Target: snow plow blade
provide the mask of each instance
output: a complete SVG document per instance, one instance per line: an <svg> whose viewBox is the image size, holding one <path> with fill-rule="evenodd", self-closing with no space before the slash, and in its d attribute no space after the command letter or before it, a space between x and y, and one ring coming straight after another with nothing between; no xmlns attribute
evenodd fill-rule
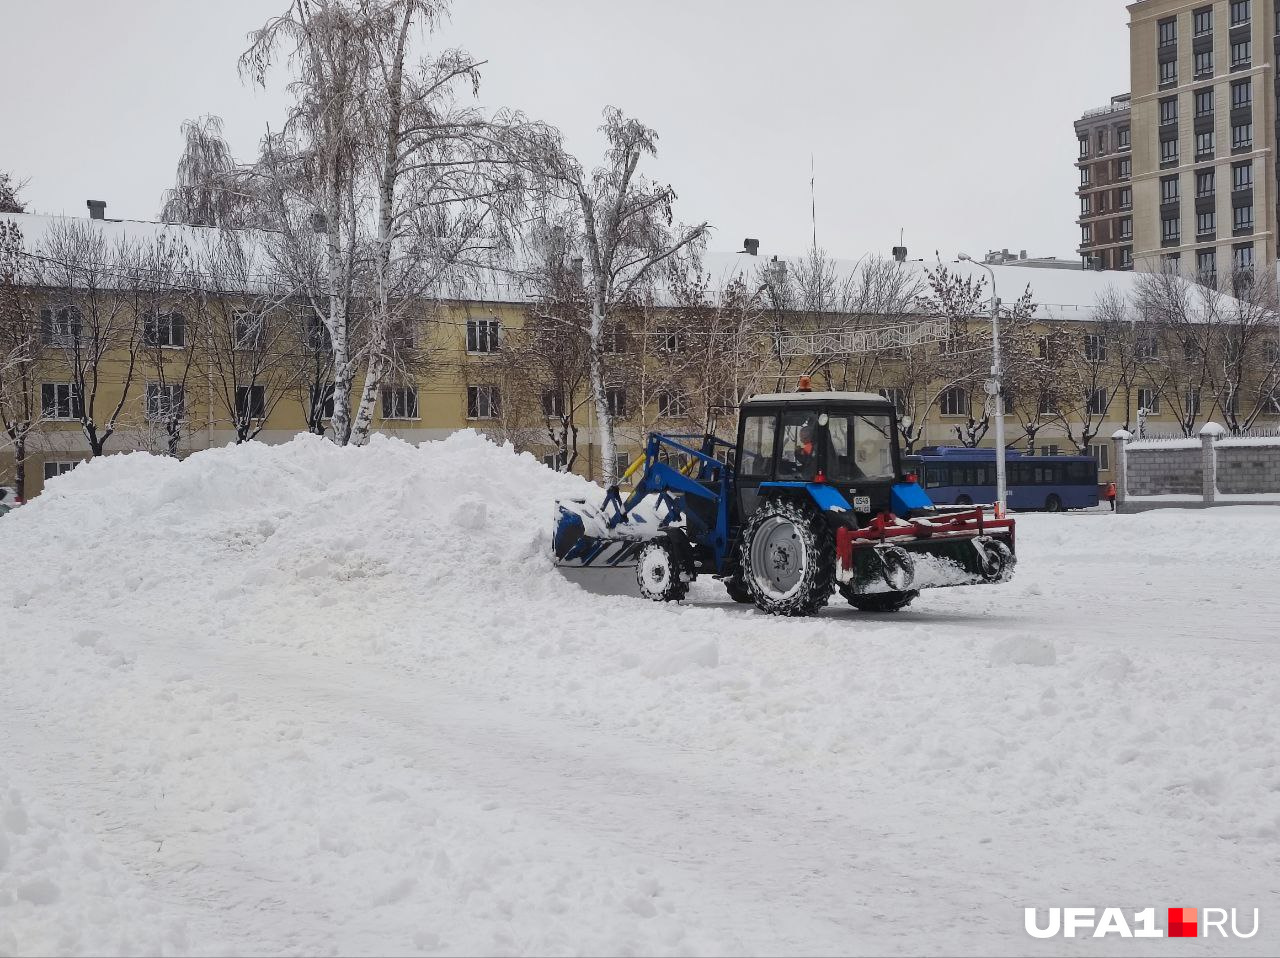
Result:
<svg viewBox="0 0 1280 958"><path fill-rule="evenodd" d="M596 594L638 596L639 591L635 570L638 555L651 535L643 517L636 516L633 520L616 523L611 529L609 520L596 508L581 500L558 500L556 504L556 515L552 546L555 564L567 579Z"/></svg>
<svg viewBox="0 0 1280 958"><path fill-rule="evenodd" d="M854 594L907 591L941 587L1004 583L1011 578L1016 562L1013 520L987 514L981 507L963 512L952 512L929 518L902 519L892 515L879 516L862 529L837 529L837 581Z"/></svg>

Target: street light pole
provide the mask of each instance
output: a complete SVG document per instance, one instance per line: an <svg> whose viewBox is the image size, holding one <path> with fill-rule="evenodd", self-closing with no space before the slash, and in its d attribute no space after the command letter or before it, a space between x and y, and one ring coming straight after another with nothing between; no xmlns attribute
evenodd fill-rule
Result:
<svg viewBox="0 0 1280 958"><path fill-rule="evenodd" d="M991 375L994 384L995 414L996 475L997 481L996 514L1002 518L1006 511L1007 502L1006 463L1003 390L999 327L999 315L1000 301L996 294L996 281L994 271L987 264L973 260L968 254L958 253L958 260L969 262L986 270L991 277L990 316L993 340Z"/></svg>

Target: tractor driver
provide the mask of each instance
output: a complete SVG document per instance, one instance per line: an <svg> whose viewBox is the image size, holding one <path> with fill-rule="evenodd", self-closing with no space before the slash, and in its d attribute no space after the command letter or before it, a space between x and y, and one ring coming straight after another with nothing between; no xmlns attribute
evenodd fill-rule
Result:
<svg viewBox="0 0 1280 958"><path fill-rule="evenodd" d="M812 420L806 420L801 426L799 432L799 444L795 447L794 457L798 467L798 472L806 476L810 475L814 472L815 458L814 428Z"/></svg>

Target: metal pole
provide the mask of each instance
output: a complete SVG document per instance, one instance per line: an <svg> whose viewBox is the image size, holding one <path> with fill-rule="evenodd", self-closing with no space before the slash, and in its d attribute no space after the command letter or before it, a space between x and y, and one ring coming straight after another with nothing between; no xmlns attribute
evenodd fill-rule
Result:
<svg viewBox="0 0 1280 958"><path fill-rule="evenodd" d="M999 315L1000 301L996 294L996 280L994 272L988 264L976 260L964 253L959 253L957 259L969 262L986 270L991 278L990 316L992 329L993 347L991 374L995 384L995 451L997 482L996 510L999 517L1006 513L1007 497L1005 439L1002 370L999 330Z"/></svg>
<svg viewBox="0 0 1280 958"><path fill-rule="evenodd" d="M1000 301L995 292L995 274L988 268L992 275L991 318L993 341L993 359L991 372L996 384L995 403L995 427L997 494L997 516L1003 517L1006 511L1006 465L1003 391L999 328L999 313Z"/></svg>

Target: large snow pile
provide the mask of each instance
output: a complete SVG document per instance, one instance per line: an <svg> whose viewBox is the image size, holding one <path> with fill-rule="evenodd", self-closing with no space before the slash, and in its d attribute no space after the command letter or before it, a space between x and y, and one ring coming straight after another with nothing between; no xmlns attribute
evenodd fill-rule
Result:
<svg viewBox="0 0 1280 958"><path fill-rule="evenodd" d="M1280 807L1277 509L1020 518L1020 572L1007 587L934 591L900 616L869 616L838 605L813 621L777 621L730 603L710 580L679 607L588 594L560 578L545 555L553 499L592 488L469 433L417 449L387 438L355 451L310 438L201 453L182 463L140 455L105 457L54 481L46 495L0 521L0 527L0 952L386 953L1051 952L1062 945L1026 938L1021 908L1067 905L1262 907L1264 931L1249 941L1202 942L1225 952L1275 953Z"/></svg>

